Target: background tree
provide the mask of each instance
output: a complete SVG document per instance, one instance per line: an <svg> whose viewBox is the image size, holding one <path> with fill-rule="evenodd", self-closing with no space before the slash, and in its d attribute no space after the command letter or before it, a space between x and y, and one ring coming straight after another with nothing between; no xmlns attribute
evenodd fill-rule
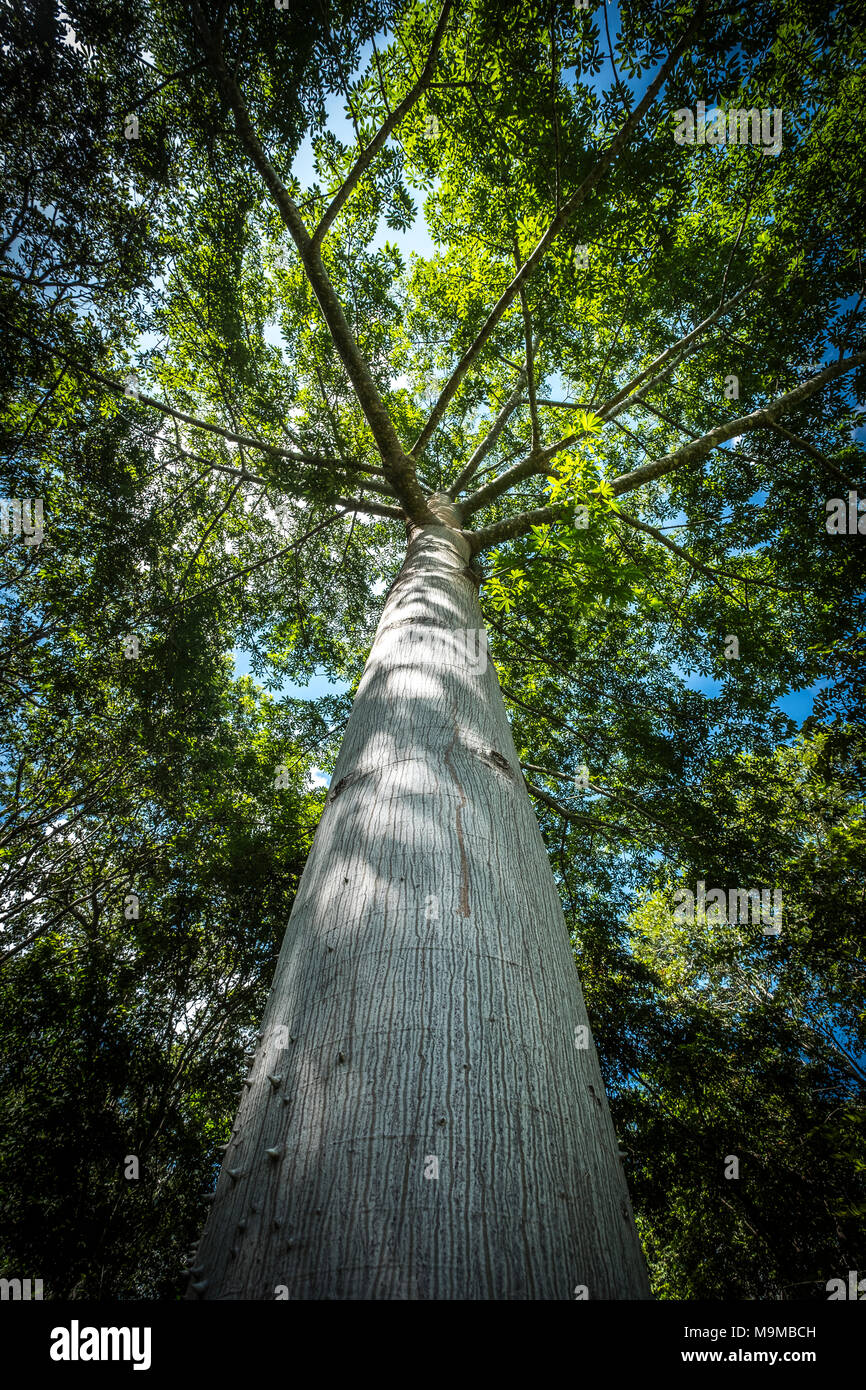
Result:
<svg viewBox="0 0 866 1390"><path fill-rule="evenodd" d="M644 1236L669 1284L693 1297L826 1298L827 1271L857 1269L863 1261L862 1220L866 1190L863 1150L864 1039L862 939L863 887L858 867L863 858L862 727L841 733L828 731L763 756L739 754L708 769L707 786L725 827L714 852L684 868L684 880L706 873L713 884L745 884L769 877L782 890L784 931L772 948L748 925L702 921L677 925L662 891L648 897L633 916L634 955L650 972L639 988L650 1016L660 996L667 1044L640 1073L640 1088L623 1101L636 1185L646 1194L635 1199L645 1218ZM689 1223L688 1240L676 1215L681 1206L704 1216Z"/></svg>

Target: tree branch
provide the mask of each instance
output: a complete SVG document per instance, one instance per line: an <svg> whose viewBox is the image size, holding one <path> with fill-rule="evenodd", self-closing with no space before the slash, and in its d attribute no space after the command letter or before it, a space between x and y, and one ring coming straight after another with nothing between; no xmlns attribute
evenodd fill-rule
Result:
<svg viewBox="0 0 866 1390"><path fill-rule="evenodd" d="M221 518L230 508L240 488L242 479L238 479L231 488L228 498L222 508L212 517L199 541L193 554L185 567L177 586L178 592L182 595L186 580L192 567L201 551L208 536Z"/></svg>
<svg viewBox="0 0 866 1390"><path fill-rule="evenodd" d="M751 205L762 174L762 165L757 163L752 183L749 191L748 198L737 236L730 253L723 277L720 292L720 302L724 300L728 277L733 260L741 239L751 211Z"/></svg>
<svg viewBox="0 0 866 1390"><path fill-rule="evenodd" d="M575 504L571 502L551 505L521 513L492 524L475 531L464 532L474 555L507 539L513 539L526 534L535 526L566 520Z"/></svg>
<svg viewBox="0 0 866 1390"><path fill-rule="evenodd" d="M185 598L178 600L177 606L203 597L238 580L287 554L299 549L302 544L312 537L333 524L348 513L340 512L328 517L308 531L296 541L282 548L277 552L238 570L226 578ZM345 502L348 510L372 510L367 505L341 499L336 499L341 504ZM405 520L404 513L396 513L397 518Z"/></svg>
<svg viewBox="0 0 866 1390"><path fill-rule="evenodd" d="M555 148L555 200L556 212L560 212L561 204L561 145L558 113L556 103L557 87L559 79L557 69L556 29L552 5L549 20L551 44L551 103Z"/></svg>
<svg viewBox="0 0 866 1390"><path fill-rule="evenodd" d="M239 478L243 481L253 483L271 488L278 487L279 492L295 497L305 497L303 490L293 491L282 484L276 485L273 480L265 479L244 469L238 469L206 459L202 456L177 446L182 457L201 464L207 469L215 470ZM361 483L365 489L386 497L394 497L393 489L365 476L360 478L351 475L351 471L356 465L340 464L344 471L350 472L350 479L336 479L337 484L348 481Z"/></svg>
<svg viewBox="0 0 866 1390"><path fill-rule="evenodd" d="M767 407L722 425L668 455L639 467L610 481L613 496L620 496L658 477L702 458L725 441L753 429L769 427L775 424L777 415L788 413L829 383L866 361L866 351L831 364L815 377L784 395ZM521 513L475 531L466 533L474 554L499 542L525 535L535 526L565 520L575 503L560 503ZM527 458L466 500L462 507L464 519L481 505L498 495L514 481L534 471L532 458ZM580 436L571 436L542 451L537 460L547 459Z"/></svg>
<svg viewBox="0 0 866 1390"><path fill-rule="evenodd" d="M639 803L629 800L614 792L596 783L588 782L587 788L606 798L615 802L620 805L645 817L662 828L674 833L682 833L681 829L674 832L674 827ZM574 782L574 774L561 772L525 762L521 762L521 768L548 776L552 778L569 782Z"/></svg>
<svg viewBox="0 0 866 1390"><path fill-rule="evenodd" d="M345 466L341 460L288 449L238 434L221 426L201 420L142 393L136 392L134 396L127 396L127 387L78 362L69 354L63 352L54 345L45 342L27 329L6 320L9 330L26 338L53 356L115 394L152 408L175 420L215 435L242 446L292 461L325 467ZM365 465L353 464L354 468L365 470Z"/></svg>
<svg viewBox="0 0 866 1390"><path fill-rule="evenodd" d="M373 435L382 458L385 474L412 520L421 525L436 523L415 474L414 460L404 452L389 414L322 262L318 246L314 246L298 209L277 172L266 155L250 121L239 87L227 70L221 50L208 28L197 0L191 0L193 17L224 102L232 113L239 141L264 182L294 243L326 324L351 382L362 411Z"/></svg>
<svg viewBox="0 0 866 1390"><path fill-rule="evenodd" d="M405 522L407 518L405 512L398 508L361 499L338 497L334 499L335 503L349 510Z"/></svg>
<svg viewBox="0 0 866 1390"><path fill-rule="evenodd" d="M584 437L588 432L581 431L567 436L535 453L531 453L494 478L467 498L461 505L463 520L507 491L517 482L536 473L547 473L546 465L557 453Z"/></svg>
<svg viewBox="0 0 866 1390"><path fill-rule="evenodd" d="M714 571L709 567L696 559L657 529L624 513L617 513L625 523L634 529L649 535L674 554L686 562L696 571L707 577L723 592L732 597L729 590L719 582Z"/></svg>
<svg viewBox="0 0 866 1390"><path fill-rule="evenodd" d="M613 411L644 382L653 375L675 354L688 348L712 326L723 315L731 309L752 290L768 276L764 275L755 279L718 307L690 332L666 349L645 369L605 402L597 408L596 413L604 419L613 418ZM627 403L622 408L627 409Z"/></svg>
<svg viewBox="0 0 866 1390"><path fill-rule="evenodd" d="M717 320L761 281L757 279L718 308L693 330L663 352L642 372L594 412L607 422L614 421L618 415L643 402L641 397L665 375L676 367L695 346L698 340ZM585 432L579 431L563 437L536 456L531 454L466 499L462 507L464 519L497 498L515 483L537 472L558 453L585 437ZM565 407L567 403L541 401L539 404ZM595 409L574 404L573 409ZM642 390L634 391L645 382Z"/></svg>
<svg viewBox="0 0 866 1390"><path fill-rule="evenodd" d="M454 499L478 471L480 464L496 443L510 416L522 400L527 377L526 365L520 370L515 388L501 409L488 433L478 446L465 466L446 491L446 495Z"/></svg>
<svg viewBox="0 0 866 1390"><path fill-rule="evenodd" d="M533 347L532 343L531 322L527 297L525 290L521 285L520 292L520 299L524 323L527 381L532 437L532 452L534 453L540 449L541 443L536 397Z"/></svg>
<svg viewBox="0 0 866 1390"><path fill-rule="evenodd" d="M851 490L857 491L859 486L821 453L815 446L803 438L789 431L775 420L769 427L784 437L811 456Z"/></svg>
<svg viewBox="0 0 866 1390"><path fill-rule="evenodd" d="M531 254L503 292L474 341L463 355L443 389L422 431L412 447L412 455L419 460L470 366L523 286L535 270L555 238L598 184L623 147L631 137L686 48L698 21L696 13L667 58L639 104L591 171L553 219Z"/></svg>
<svg viewBox="0 0 866 1390"><path fill-rule="evenodd" d="M646 840L642 835L618 823L601 821L566 807L540 788L524 779L529 794L567 820L587 825L597 831L613 834L636 840L644 844L652 844L655 842Z"/></svg>
<svg viewBox="0 0 866 1390"><path fill-rule="evenodd" d="M683 434L693 441L701 437L701 436L677 421L657 407L649 404L646 400L635 397L633 402L641 409L647 411L676 430L678 434Z"/></svg>
<svg viewBox="0 0 866 1390"><path fill-rule="evenodd" d="M620 510L615 515L633 528L649 535L691 566L695 570L705 575L730 597L730 591L718 582L717 575L734 580L742 584L751 584L775 589L781 592L795 592L790 586L781 585L773 581L761 579L725 569L714 569L704 564L667 537L663 532L652 526L628 515Z"/></svg>
<svg viewBox="0 0 866 1390"><path fill-rule="evenodd" d="M778 398L770 406L722 425L656 461L641 466L612 480L611 485L614 496L620 496L643 484L686 464L702 459L711 451L729 439L753 429L774 426L777 416L787 414L831 381L845 374L866 361L866 352L861 352L839 362L833 363L809 381Z"/></svg>
<svg viewBox="0 0 866 1390"><path fill-rule="evenodd" d="M318 250L330 227L354 189L394 129L415 104L430 83L454 0L446 0L442 8L426 63L418 79L381 127L370 143L359 157L324 213L314 233L310 244L314 250Z"/></svg>

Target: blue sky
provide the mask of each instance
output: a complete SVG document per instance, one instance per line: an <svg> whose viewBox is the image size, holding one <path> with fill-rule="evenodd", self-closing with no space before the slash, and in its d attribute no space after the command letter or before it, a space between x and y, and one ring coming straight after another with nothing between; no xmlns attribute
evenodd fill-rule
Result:
<svg viewBox="0 0 866 1390"><path fill-rule="evenodd" d="M810 687L796 691L792 691L776 700L776 706L799 724L811 714L815 697L826 683L819 681ZM689 675L677 669L676 674L682 679L689 689L695 690L712 697L719 695L723 687L723 683L715 678L696 674Z"/></svg>
<svg viewBox="0 0 866 1390"><path fill-rule="evenodd" d="M349 688L347 683L340 681L329 681L323 667L316 667L316 673L307 686L301 686L289 680L284 681L275 697L284 696L315 700L327 695L334 695L345 693ZM232 653L235 677L248 676L255 679L250 667L249 653L237 647ZM330 786L330 776L317 767L312 767L310 777L312 786Z"/></svg>
<svg viewBox="0 0 866 1390"><path fill-rule="evenodd" d="M316 673L307 686L301 686L288 680L283 682L279 693L286 696L314 700L324 696L345 693L349 688L347 683L340 681L330 681L323 667L316 667ZM814 698L822 687L822 683L818 682L810 688L791 692L775 701L778 708L800 724L811 714ZM677 674L689 688L713 696L719 695L723 684L714 678L695 674L690 674L677 670ZM248 653L237 647L232 654L235 666L235 676L252 675Z"/></svg>
<svg viewBox="0 0 866 1390"><path fill-rule="evenodd" d="M282 684L278 693L287 697L296 697L313 700L328 695L338 695L346 692L349 688L347 683L340 681L330 681L323 667L316 667L316 673L308 685L302 686L286 679ZM239 647L232 651L235 677L250 676L255 680L250 665L249 653Z"/></svg>

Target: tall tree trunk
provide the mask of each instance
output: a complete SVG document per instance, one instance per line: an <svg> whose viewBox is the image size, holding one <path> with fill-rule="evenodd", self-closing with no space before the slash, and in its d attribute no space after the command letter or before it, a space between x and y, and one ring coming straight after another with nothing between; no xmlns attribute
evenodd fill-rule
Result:
<svg viewBox="0 0 866 1390"><path fill-rule="evenodd" d="M193 1274L189 1296L213 1299L633 1299L651 1296L557 888L521 772L494 668L460 634L484 629L466 541L452 523L414 530L403 568L387 599L286 933L260 1037Z"/></svg>

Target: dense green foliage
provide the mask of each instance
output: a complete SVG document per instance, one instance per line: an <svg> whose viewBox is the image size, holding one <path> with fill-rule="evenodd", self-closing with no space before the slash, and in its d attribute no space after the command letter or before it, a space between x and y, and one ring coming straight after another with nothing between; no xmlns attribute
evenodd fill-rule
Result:
<svg viewBox="0 0 866 1390"><path fill-rule="evenodd" d="M623 0L619 17L562 3L298 5L92 0L34 4L0 9L0 80L3 84L0 303L4 498L43 499L44 541L4 533L0 774L0 1274L41 1277L57 1297L175 1297L212 1177L323 796L309 785L312 767L331 768L387 586L397 575L420 494L452 487L517 385L523 392L458 497L475 544L490 645L562 894L656 1293L662 1298L824 1298L826 1281L866 1267L864 912L863 535L828 535L824 503L864 486L862 189L866 184L866 34L856 5L767 0L741 7ZM673 112L697 104L783 110L782 151L675 144ZM673 920L673 893L696 882L781 889L784 931ZM306 681L318 666L350 691L318 702L273 697L285 680ZM661 93L607 163L603 155L684 33ZM823 686L801 730L778 707L788 691ZM249 651L256 680L233 678L230 651ZM556 232L518 287L507 288L554 223ZM296 235L295 214L309 235L326 218L314 257ZM431 247L409 253L423 211ZM621 479L664 457L663 471ZM739 419L725 437L687 447ZM743 418L781 401L773 418Z"/></svg>

